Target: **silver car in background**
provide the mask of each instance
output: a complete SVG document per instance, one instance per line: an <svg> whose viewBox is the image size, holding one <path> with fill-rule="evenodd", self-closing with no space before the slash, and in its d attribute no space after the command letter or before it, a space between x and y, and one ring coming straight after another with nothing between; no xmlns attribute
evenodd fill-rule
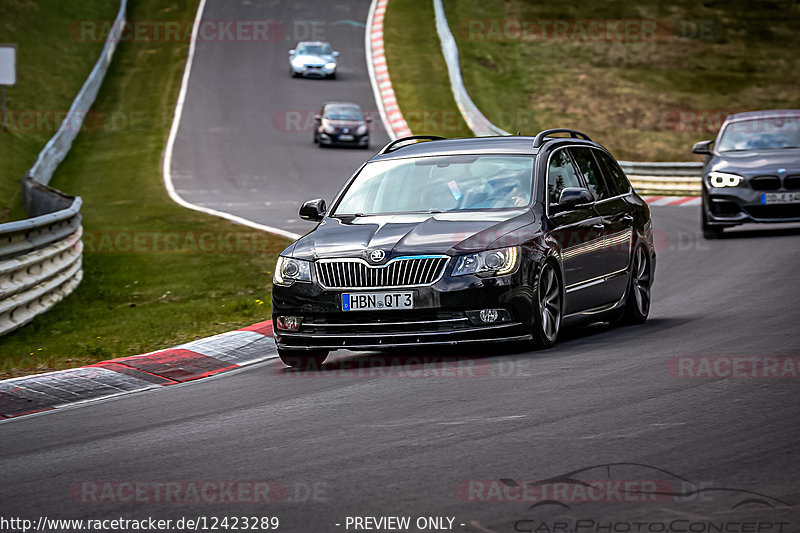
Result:
<svg viewBox="0 0 800 533"><path fill-rule="evenodd" d="M305 77L328 78L332 79L336 77L338 51L333 51L331 46L328 42L316 41L306 41L298 43L295 49L289 51L290 61L290 71L293 77Z"/></svg>

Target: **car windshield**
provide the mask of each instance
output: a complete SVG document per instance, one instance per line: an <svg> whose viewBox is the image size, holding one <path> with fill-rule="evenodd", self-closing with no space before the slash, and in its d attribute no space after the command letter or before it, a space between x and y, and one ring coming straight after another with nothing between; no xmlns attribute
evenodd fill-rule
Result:
<svg viewBox="0 0 800 533"><path fill-rule="evenodd" d="M361 121L363 119L359 108L354 107L332 106L328 106L325 111L324 117L328 119L335 120Z"/></svg>
<svg viewBox="0 0 800 533"><path fill-rule="evenodd" d="M309 55L328 55L332 53L330 44L316 44L314 45L303 45L298 47L297 52L298 54Z"/></svg>
<svg viewBox="0 0 800 533"><path fill-rule="evenodd" d="M373 162L366 165L346 191L332 216L442 212L478 209L498 209L528 206L532 193L533 157L506 155L457 155L401 159Z"/></svg>
<svg viewBox="0 0 800 533"><path fill-rule="evenodd" d="M790 116L739 120L728 124L723 131L718 146L719 152L795 148L800 147L800 116Z"/></svg>

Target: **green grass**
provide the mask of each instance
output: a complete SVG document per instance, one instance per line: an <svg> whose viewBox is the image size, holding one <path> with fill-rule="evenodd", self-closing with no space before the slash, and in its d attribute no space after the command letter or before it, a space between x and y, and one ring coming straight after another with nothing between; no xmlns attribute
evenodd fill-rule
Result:
<svg viewBox="0 0 800 533"><path fill-rule="evenodd" d="M177 97L189 43L121 43L93 110L103 117L140 117L116 127L82 132L51 183L55 188L84 197L83 222L85 231L84 280L73 294L27 326L0 338L0 376L6 377L76 366L112 357L148 352L268 319L271 272L277 255L289 242L241 227L223 220L180 207L169 199L163 187L160 165L170 123ZM197 0L133 0L128 7L130 20L194 19Z"/></svg>
<svg viewBox="0 0 800 533"><path fill-rule="evenodd" d="M690 150L694 142L713 137L722 119L730 112L759 109L800 107L800 36L796 24L800 16L800 3L779 0L771 2L719 1L700 3L683 0L667 3L651 0L635 2L529 2L521 0L445 0L444 4L450 26L459 45L464 81L474 101L490 120L506 130L532 134L549 127L572 127L585 131L609 148L619 159L668 161L693 159ZM641 40L570 40L550 38L524 41L511 34L490 33L493 20L536 21L584 21L618 19L658 21L657 38ZM421 55L405 57L407 63L426 65L429 58ZM400 72L391 71L394 80L402 77Z"/></svg>
<svg viewBox="0 0 800 533"><path fill-rule="evenodd" d="M462 118L452 97L446 65L442 56L439 40L436 33L432 3L428 0L391 0L384 21L384 34L385 52L393 86L399 105L410 128L414 134L439 135L445 137L472 137L472 133Z"/></svg>
<svg viewBox="0 0 800 533"><path fill-rule="evenodd" d="M119 2L104 0L82 0L78 2L66 2L62 0L3 0L0 18L0 43L17 43L17 85L6 89L9 132L0 132L0 222L25 218L20 192L20 180L33 164L36 156L56 130L53 121L54 114L66 112L95 64L103 43L81 41L71 29L82 20L114 20ZM41 118L49 118L50 125L41 120L33 122L34 113Z"/></svg>

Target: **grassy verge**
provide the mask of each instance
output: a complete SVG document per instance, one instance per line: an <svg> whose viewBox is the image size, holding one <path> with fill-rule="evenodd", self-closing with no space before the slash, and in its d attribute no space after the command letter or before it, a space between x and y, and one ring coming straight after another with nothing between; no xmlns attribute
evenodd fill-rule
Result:
<svg viewBox="0 0 800 533"><path fill-rule="evenodd" d="M0 43L17 43L17 86L7 88L7 120L9 131L0 133L0 222L25 218L20 193L20 180L33 163L36 156L58 127L56 116L65 114L97 60L102 46L100 42L81 42L72 30L82 20L114 20L118 7L117 3L104 0L82 0L78 2L65 2L61 0L4 0L0 20Z"/></svg>
<svg viewBox="0 0 800 533"><path fill-rule="evenodd" d="M433 7L429 0L390 0L384 21L384 39L387 62L398 103L413 134L427 134L448 137L471 137L472 133L462 118L452 97L446 68L435 27Z"/></svg>
<svg viewBox="0 0 800 533"><path fill-rule="evenodd" d="M795 2L707 2L642 0L638 2L529 2L521 0L445 0L445 9L460 50L465 83L473 99L488 118L506 130L532 133L547 127L572 127L583 130L610 148L618 158L633 160L689 160L692 142L712 137L728 112L759 109L800 107L800 55L800 34L796 29L800 6ZM595 40L583 39L577 22L606 21L613 18L654 23L657 31L644 33L641 25ZM520 23L527 23L534 39L524 40ZM418 55L405 60L422 66L428 59ZM556 35L553 23L566 23L566 32ZM543 24L551 24L542 39Z"/></svg>
<svg viewBox="0 0 800 533"><path fill-rule="evenodd" d="M98 130L82 132L52 181L54 187L84 197L84 280L76 291L52 310L21 329L0 338L0 376L5 377L76 366L111 357L147 352L247 325L268 318L271 271L278 253L288 242L174 205L165 193L160 170L161 158L179 88L188 48L187 42L122 42L93 109L99 116L115 118ZM133 0L129 7L129 19L150 21L162 19L193 20L197 0Z"/></svg>

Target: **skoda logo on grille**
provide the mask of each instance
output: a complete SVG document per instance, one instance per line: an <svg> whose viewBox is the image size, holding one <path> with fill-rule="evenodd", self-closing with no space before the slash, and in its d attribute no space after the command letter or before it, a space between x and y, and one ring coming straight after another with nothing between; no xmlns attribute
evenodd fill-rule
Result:
<svg viewBox="0 0 800 533"><path fill-rule="evenodd" d="M369 259L374 263L379 263L383 261L385 257L385 252L382 250L374 250L369 253Z"/></svg>

